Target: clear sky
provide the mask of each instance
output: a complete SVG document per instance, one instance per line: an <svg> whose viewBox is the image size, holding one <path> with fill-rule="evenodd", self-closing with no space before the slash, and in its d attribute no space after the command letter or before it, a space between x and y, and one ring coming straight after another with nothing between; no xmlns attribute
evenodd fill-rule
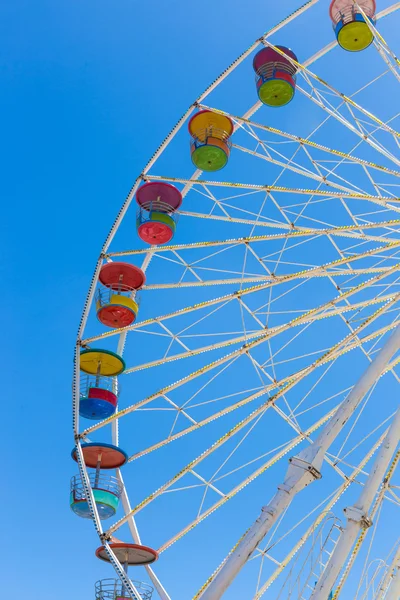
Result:
<svg viewBox="0 0 400 600"><path fill-rule="evenodd" d="M83 303L101 245L130 186L154 150L197 95L249 44L301 3L274 3L263 0L205 0L199 4L182 0L142 2L135 0L37 0L11 0L0 3L0 113L1 117L2 285L3 441L4 463L1 590L5 597L56 600L92 599L94 581L113 574L92 556L99 542L91 524L75 517L68 508L69 477L77 470L70 457L72 441L70 397L73 347ZM330 32L319 35L319 18L326 8L314 15L317 40L330 41ZM301 51L303 42L299 31L295 46Z"/></svg>

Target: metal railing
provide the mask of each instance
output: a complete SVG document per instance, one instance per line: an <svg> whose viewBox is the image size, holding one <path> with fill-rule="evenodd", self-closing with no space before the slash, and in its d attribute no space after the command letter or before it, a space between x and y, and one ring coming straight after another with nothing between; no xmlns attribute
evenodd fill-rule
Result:
<svg viewBox="0 0 400 600"><path fill-rule="evenodd" d="M82 374L80 381L80 398L87 398L91 388L97 388L111 392L118 396L120 392L120 388L119 383L117 377L111 377Z"/></svg>
<svg viewBox="0 0 400 600"><path fill-rule="evenodd" d="M277 71L284 72L288 74L295 80L295 74L297 70L296 66L290 63L277 61L275 62L269 62L262 65L257 69L255 77L257 83L261 78L268 79L272 79Z"/></svg>
<svg viewBox="0 0 400 600"><path fill-rule="evenodd" d="M158 199L150 201L141 204L138 209L138 215L142 211L149 213L154 212L158 212L172 215L171 214L175 213L176 209L168 203Z"/></svg>
<svg viewBox="0 0 400 600"><path fill-rule="evenodd" d="M134 597L130 595L128 591L126 591L121 581L117 579L105 579L95 582L95 596L96 600L117 600L124 598L134 600L149 600L152 598L153 588L149 585L143 582L131 580L134 586L139 593L139 597Z"/></svg>
<svg viewBox="0 0 400 600"><path fill-rule="evenodd" d="M100 470L99 472L92 472L88 474L91 487L96 490L101 490L109 492L118 497L119 499L123 490L123 486L119 480L115 477L107 474L103 474ZM70 490L73 495L74 501L86 500L84 488L80 475L76 475L71 478L70 486Z"/></svg>
<svg viewBox="0 0 400 600"><path fill-rule="evenodd" d="M195 144L203 145L207 144L209 139L212 138L220 140L226 144L230 150L232 144L230 140L231 133L228 132L219 128L216 128L211 125L209 127L197 130L192 135Z"/></svg>
<svg viewBox="0 0 400 600"><path fill-rule="evenodd" d="M126 297L130 297L139 307L140 301L140 294L134 290L130 289L121 289L111 288L102 286L97 288L95 298L96 303L101 307L110 304L113 297L120 295Z"/></svg>
<svg viewBox="0 0 400 600"><path fill-rule="evenodd" d="M334 29L341 21L344 25L345 24L352 22L355 20L357 14L361 14L357 7L349 1L349 6L344 9L340 10L331 16ZM366 16L370 18L373 23L375 23L375 14L374 9L369 5L363 4L362 0L359 3Z"/></svg>
<svg viewBox="0 0 400 600"><path fill-rule="evenodd" d="M105 289L108 289L117 293L122 292L129 292L134 291L134 288L133 288L129 285L124 284L123 280L116 282L108 285L102 284L102 288L104 285Z"/></svg>

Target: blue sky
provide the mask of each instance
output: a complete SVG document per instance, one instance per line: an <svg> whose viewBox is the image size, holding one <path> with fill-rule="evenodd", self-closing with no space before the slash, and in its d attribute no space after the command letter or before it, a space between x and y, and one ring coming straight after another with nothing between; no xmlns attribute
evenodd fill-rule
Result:
<svg viewBox="0 0 400 600"><path fill-rule="evenodd" d="M98 543L92 524L76 518L68 509L68 483L76 468L70 457L72 441L70 396L73 346L82 307L99 250L123 199L143 165L195 97L248 45L297 6L298 2L274 3L252 0L250 10L242 0L204 0L200 5L181 0L171 2L103 1L13 1L0 4L0 105L2 141L2 247L3 345L3 443L6 455L3 518L3 592L7 595L22 593L33 600L92 598L94 581L113 574L93 557ZM330 40L329 22L321 31L322 6L312 14L316 48ZM303 45L301 31L296 32L296 47L300 56ZM281 122L293 123L298 117L287 112ZM178 455L168 450L167 456L178 465ZM192 233L188 229L179 241L190 241ZM178 153L169 160L180 160ZM147 492L153 484L145 482Z"/></svg>

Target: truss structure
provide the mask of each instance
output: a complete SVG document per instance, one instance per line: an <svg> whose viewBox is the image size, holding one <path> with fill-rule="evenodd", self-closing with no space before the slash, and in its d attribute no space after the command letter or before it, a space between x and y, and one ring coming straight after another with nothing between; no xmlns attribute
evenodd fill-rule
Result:
<svg viewBox="0 0 400 600"><path fill-rule="evenodd" d="M317 21L327 18L321 2L310 0L253 43L191 105L154 154L133 185L100 252L78 330L73 383L73 425L79 466L97 532L120 578L135 597L135 592L108 544L114 535L157 547L161 560L146 571L161 600L220 599L216 584L246 538L246 532L282 479L287 458L315 449L314 442L331 429L357 382L397 332L400 315L400 144L398 99L399 62L390 44L396 41L400 2L386 7L378 14L374 46L354 58L339 50L325 21L327 45L317 51L311 31ZM399 354L395 346L321 458L320 478L281 512L224 588L224 598L314 600L317 588L346 528L340 509L352 506L370 479L372 466L398 409ZM398 535L393 524L398 521L400 502L395 433L388 469L380 469L358 538L336 564L332 595L365 600L390 600L400 587ZM117 414L92 426L79 420L79 352L88 347L111 349L123 355L128 367L120 378L121 397ZM298 64L296 99L283 110L270 110L257 103L250 58L262 45L275 47L283 36L295 40L300 33L311 40L302 44L309 53ZM101 264L116 260L130 261L147 272L138 321L129 327L106 331L97 323L93 300ZM94 502L82 456L81 443L100 439L122 446L129 454L129 462L117 475L124 485L122 514L104 529ZM182 190L183 200L175 239L168 246L146 247L135 236L136 208L135 193L143 181L171 182ZM191 168L186 124L198 108L209 108L230 116L235 126L230 164L212 177Z"/></svg>

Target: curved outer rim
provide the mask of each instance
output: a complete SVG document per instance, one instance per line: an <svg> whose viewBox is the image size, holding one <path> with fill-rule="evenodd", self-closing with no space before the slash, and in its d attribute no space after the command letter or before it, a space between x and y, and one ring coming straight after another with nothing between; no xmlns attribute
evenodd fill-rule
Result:
<svg viewBox="0 0 400 600"><path fill-rule="evenodd" d="M124 465L128 461L128 457L127 453L120 448L112 444L103 443L99 442L95 442L91 443L87 443L81 444L82 451L85 459L85 465L90 468L95 468L97 464L93 463L87 464L85 454L85 448L93 448L97 447L101 449L101 448L105 448L114 451L116 455L117 453L124 459L122 460L120 459L111 466L106 466L100 465L100 469L112 469L119 468ZM71 452L71 456L77 463L76 447Z"/></svg>
<svg viewBox="0 0 400 600"><path fill-rule="evenodd" d="M138 267L130 263L120 261L116 261L103 264L99 274L99 282L106 287L113 289L111 286L117 285L119 282L111 283L104 280L104 276L102 277L105 271L110 270L113 266L114 268L118 265L135 273L141 280L141 284L135 287L130 287L129 290L139 290L144 284L146 280L146 276L144 272ZM128 291L124 289L123 291ZM127 285L123 283L123 285Z"/></svg>
<svg viewBox="0 0 400 600"><path fill-rule="evenodd" d="M191 126L192 123L199 115L207 113L213 113L213 112L214 111L208 109L204 109L199 111L192 116L189 121L188 126L189 133L193 136L194 132L192 131ZM229 116L223 115L219 115L225 117L227 121L229 121L231 127L230 131L227 131L229 137L230 136L231 136L234 130L234 126L232 121ZM215 114L220 114L218 113L214 113Z"/></svg>
<svg viewBox="0 0 400 600"><path fill-rule="evenodd" d="M121 370L113 375L102 375L105 376L111 377L119 375L125 370L126 366L124 359L118 354L112 351L98 348L91 348L89 349L85 349L80 352L80 356L85 355L96 352L105 354L113 356L115 358L119 359L121 363ZM85 374L92 375L93 375L93 373L87 372L83 370L82 370Z"/></svg>
<svg viewBox="0 0 400 600"><path fill-rule="evenodd" d="M109 545L112 550L124 549L124 548L128 549L141 550L147 552L153 556L153 559L145 562L138 562L128 563L128 565L139 566L154 563L158 558L158 553L153 549L149 547L139 544L135 544L120 542L115 543L110 543ZM105 546L100 546L95 552L96 557L105 562L110 562L109 558L105 553ZM100 556L103 552L106 556Z"/></svg>
<svg viewBox="0 0 400 600"><path fill-rule="evenodd" d="M178 210L181 205L183 200L181 192L173 185L169 183L160 181L161 182L157 182L151 181L153 182L147 182L143 185L138 188L136 195L136 201L139 206L143 206L147 202L141 202L140 197L144 189L149 189L152 185L152 187L157 186L164 186L167 188L171 189L178 199L178 203L175 205L170 205L174 210Z"/></svg>
<svg viewBox="0 0 400 600"><path fill-rule="evenodd" d="M151 168L196 108L233 70L259 46L261 40L272 35L316 4L320 0L309 0L304 4L255 41L232 62L203 92L189 107L161 143L147 163L133 184L115 219L113 224L104 242L91 280L78 329L74 355L73 388L73 428L75 435L79 437L79 413L80 381L79 358L81 347L81 340L93 299L99 272L108 249L145 175ZM309 66L331 50L337 45L337 40L335 39L313 55L304 65ZM150 577L162 600L170 600L169 596L151 568L147 567ZM102 534L102 528L94 507L92 517L98 536ZM388 9L384 9L376 15L377 19L387 16L397 9L394 3ZM263 103L259 101L246 113L247 119L261 107ZM134 539L140 541L135 523L129 522L129 526ZM124 577L124 572L119 564L111 561L119 577ZM144 261L144 267L147 267L152 257L152 253L150 249ZM83 482L86 492L90 494L90 490L84 477ZM186 186L181 195L185 195L190 187Z"/></svg>

